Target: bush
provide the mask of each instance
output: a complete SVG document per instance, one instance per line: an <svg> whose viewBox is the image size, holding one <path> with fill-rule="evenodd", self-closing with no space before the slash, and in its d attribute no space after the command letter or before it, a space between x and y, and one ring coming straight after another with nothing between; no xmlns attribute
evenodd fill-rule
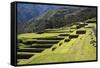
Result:
<svg viewBox="0 0 100 68"><path fill-rule="evenodd" d="M59 47L60 46L64 43L60 42L62 43L59 43Z"/></svg>
<svg viewBox="0 0 100 68"><path fill-rule="evenodd" d="M53 51L58 47L53 47L52 50Z"/></svg>

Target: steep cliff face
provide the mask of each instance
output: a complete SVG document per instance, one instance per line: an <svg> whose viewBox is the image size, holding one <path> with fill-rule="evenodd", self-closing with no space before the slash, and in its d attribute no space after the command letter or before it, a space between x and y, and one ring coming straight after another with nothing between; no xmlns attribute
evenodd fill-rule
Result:
<svg viewBox="0 0 100 68"><path fill-rule="evenodd" d="M53 28L57 28L65 26L71 24L75 22L83 21L90 18L95 17L96 17L96 8L92 8L80 7L65 7L55 10L53 9L49 10L46 12L42 14L35 19L33 20L34 19L30 19L30 21L23 26L22 30L21 30L17 33L21 33L34 32L38 32L46 30L44 29Z"/></svg>

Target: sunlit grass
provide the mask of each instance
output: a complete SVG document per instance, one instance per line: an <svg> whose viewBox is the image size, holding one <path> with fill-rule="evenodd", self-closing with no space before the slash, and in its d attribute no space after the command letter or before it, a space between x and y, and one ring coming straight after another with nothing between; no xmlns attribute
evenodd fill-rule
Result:
<svg viewBox="0 0 100 68"><path fill-rule="evenodd" d="M94 23L90 23L85 27L81 27L83 28L77 29L71 29L67 28L69 29L67 30L64 29L64 30L60 28L59 30L57 29L47 29L48 31L52 31L52 33L45 33L45 32L42 34L30 33L22 34L18 35L18 39L28 39L32 41L38 41L42 42L47 41L53 41L51 42L60 41L56 44L55 44L50 48L45 49L44 51L36 55L35 55L27 60L23 59L18 63L19 65L22 64L34 64L47 63L62 62L80 61L95 60L96 60L96 44L95 42L95 47L92 43L91 45L91 41L94 41L92 40L96 41L96 36L95 36L92 28L93 28L96 28L96 24ZM58 35L61 34L65 34L76 35L76 31L78 30L84 30L87 32L84 34L78 34L80 35L76 38L71 38L70 41L66 42L63 40L68 39L70 38L67 36L64 37L64 39L59 41L60 40L35 40L31 38L42 38L57 37L62 37ZM21 47L19 48L27 47L28 45L22 44L22 42L19 46ZM64 31L64 33L53 33L53 31L58 31L56 32ZM91 28L85 28L91 26L93 27ZM71 30L74 32L68 32L66 31L70 31ZM54 48L55 48L55 50L51 50ZM75 25L72 27L76 27ZM32 45L29 45L29 47L30 46ZM30 52L29 54L31 54ZM94 18L93 19L94 21Z"/></svg>

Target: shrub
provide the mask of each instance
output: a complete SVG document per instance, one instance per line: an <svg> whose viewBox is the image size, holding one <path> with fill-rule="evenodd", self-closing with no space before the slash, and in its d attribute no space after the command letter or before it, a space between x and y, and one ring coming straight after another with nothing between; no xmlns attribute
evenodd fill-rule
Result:
<svg viewBox="0 0 100 68"><path fill-rule="evenodd" d="M59 43L59 46L63 45L62 44L62 43L63 42Z"/></svg>
<svg viewBox="0 0 100 68"><path fill-rule="evenodd" d="M53 51L58 47L53 47L52 50Z"/></svg>

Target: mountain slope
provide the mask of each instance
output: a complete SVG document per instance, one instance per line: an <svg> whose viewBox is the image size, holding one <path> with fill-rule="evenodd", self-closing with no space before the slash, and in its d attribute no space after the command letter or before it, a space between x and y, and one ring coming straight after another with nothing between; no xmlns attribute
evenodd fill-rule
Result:
<svg viewBox="0 0 100 68"><path fill-rule="evenodd" d="M40 32L46 30L44 29L53 28L57 28L72 24L74 22L84 21L84 20L94 17L96 17L96 8L92 8L80 7L75 8L77 7L64 7L56 10L49 10L43 14L42 14L35 19L33 21L32 19L27 23L24 25L22 30L21 31L21 32L20 31L17 33L23 33L34 32Z"/></svg>

